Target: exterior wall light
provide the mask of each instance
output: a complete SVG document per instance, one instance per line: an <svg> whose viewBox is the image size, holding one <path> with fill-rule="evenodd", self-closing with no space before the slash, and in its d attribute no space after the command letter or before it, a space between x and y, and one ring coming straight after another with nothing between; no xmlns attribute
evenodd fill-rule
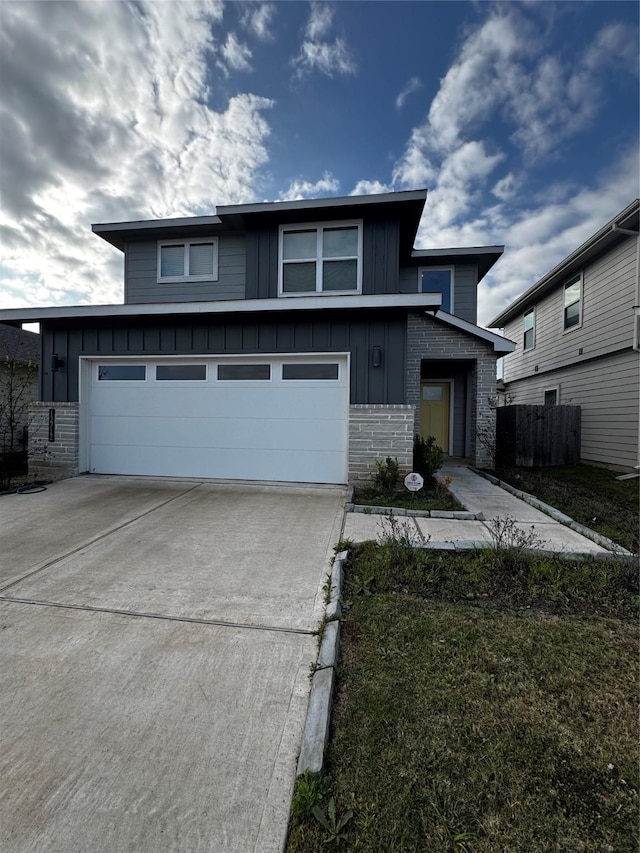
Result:
<svg viewBox="0 0 640 853"><path fill-rule="evenodd" d="M381 367L382 363L382 348L379 346L375 346L372 348L371 361L372 365L375 369Z"/></svg>
<svg viewBox="0 0 640 853"><path fill-rule="evenodd" d="M52 353L50 357L50 368L51 372L56 372L62 367L62 362L57 353Z"/></svg>

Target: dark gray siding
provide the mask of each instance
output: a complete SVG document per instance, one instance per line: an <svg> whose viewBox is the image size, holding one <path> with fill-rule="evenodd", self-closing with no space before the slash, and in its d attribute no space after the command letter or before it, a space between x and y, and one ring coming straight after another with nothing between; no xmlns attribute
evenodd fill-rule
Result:
<svg viewBox="0 0 640 853"><path fill-rule="evenodd" d="M42 399L46 401L78 401L78 361L80 356L135 355L139 356L320 352L351 352L351 403L400 404L405 403L406 346L406 313L386 311L384 319L375 319L371 312L366 319L361 313L323 314L302 321L292 321L281 316L216 322L207 319L179 320L141 320L128 326L97 322L92 325L70 324L66 327L47 324L42 327L44 353L56 352L64 362L62 369L55 373L49 372L46 362L43 369ZM381 368L370 367L372 346L381 346L383 355Z"/></svg>
<svg viewBox="0 0 640 853"><path fill-rule="evenodd" d="M157 283L157 241L128 243L125 252L125 303L136 304L162 302L204 301L215 300L242 299L245 295L246 259L245 238L244 234L219 235L218 281L207 282Z"/></svg>
<svg viewBox="0 0 640 853"><path fill-rule="evenodd" d="M364 221L363 226L363 249L362 290L363 294L398 293L399 255L399 226L397 222ZM278 251L279 229L274 227L246 232L247 258L247 275L246 298L274 298L278 296Z"/></svg>
<svg viewBox="0 0 640 853"><path fill-rule="evenodd" d="M473 265L456 265L454 275L454 307L453 314L469 322L477 324L477 267ZM413 266L404 266L399 269L399 291L403 293L413 293L417 291L418 283L418 269L430 264L420 264ZM436 263L431 266L438 266Z"/></svg>

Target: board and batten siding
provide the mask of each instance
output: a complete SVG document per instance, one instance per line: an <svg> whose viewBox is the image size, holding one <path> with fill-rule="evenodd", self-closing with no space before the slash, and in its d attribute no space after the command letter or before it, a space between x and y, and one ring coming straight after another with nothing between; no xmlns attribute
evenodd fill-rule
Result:
<svg viewBox="0 0 640 853"><path fill-rule="evenodd" d="M454 307L453 314L471 323L477 324L477 266L468 264L466 265L455 265L454 270ZM418 289L418 270L423 267L432 266L436 267L439 265L433 263L415 266L404 266L400 268L399 279L399 292L404 293L415 293Z"/></svg>
<svg viewBox="0 0 640 853"><path fill-rule="evenodd" d="M535 305L535 346L525 351L523 347L523 314L506 325L504 335L518 344L516 350L504 358L504 382L509 383L533 375L632 347L633 340L636 261L636 239L630 236L583 270L582 325L568 330L563 330L564 288L562 284Z"/></svg>
<svg viewBox="0 0 640 853"><path fill-rule="evenodd" d="M195 301L210 301L236 299L243 299L245 295L246 265L245 234L220 234L218 238L218 279L214 281L163 283L157 282L157 241L133 242L128 243L125 250L125 303L134 304Z"/></svg>
<svg viewBox="0 0 640 853"><path fill-rule="evenodd" d="M398 293L399 255L399 224L395 221L365 221L363 223L362 293L366 295L393 293ZM246 278L246 299L274 298L278 297L278 260L279 226L248 230L246 236L247 257ZM303 228L305 223L299 223Z"/></svg>
<svg viewBox="0 0 640 853"><path fill-rule="evenodd" d="M639 461L640 360L637 351L626 351L548 373L510 382L508 388L515 404L544 404L545 390L558 389L558 402L562 405L580 405L582 412L582 431L581 456L583 460L624 467L634 467Z"/></svg>
<svg viewBox="0 0 640 853"><path fill-rule="evenodd" d="M63 368L53 373L45 363L41 376L41 399L47 401L73 402L79 399L79 356L153 356L242 355L349 352L351 357L351 382L350 403L355 404L405 404L406 387L406 312L390 310L383 315L362 317L362 312L321 313L304 320L291 321L281 318L227 320L216 322L205 318L177 321L139 320L123 326L108 322L77 322L41 324L44 352L56 352L63 361ZM381 346L382 362L381 367L371 368L372 346Z"/></svg>

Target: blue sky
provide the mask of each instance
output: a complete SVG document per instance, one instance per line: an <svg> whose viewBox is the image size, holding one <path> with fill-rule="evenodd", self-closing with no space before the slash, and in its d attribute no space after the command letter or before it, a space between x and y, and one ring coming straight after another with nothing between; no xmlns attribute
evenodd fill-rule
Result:
<svg viewBox="0 0 640 853"><path fill-rule="evenodd" d="M416 243L417 248L505 244L505 254L479 289L479 320L483 324L638 195L639 82L638 5L634 2L334 2L94 2L4 2L0 3L0 307L122 302L123 256L91 233L91 223L210 213L217 204L426 188L430 191Z"/></svg>

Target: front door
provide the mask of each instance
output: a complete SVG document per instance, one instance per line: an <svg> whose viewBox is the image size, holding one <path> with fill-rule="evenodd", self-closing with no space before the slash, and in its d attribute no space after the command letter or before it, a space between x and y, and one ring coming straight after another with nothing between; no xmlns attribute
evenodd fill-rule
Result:
<svg viewBox="0 0 640 853"><path fill-rule="evenodd" d="M421 433L423 438L434 436L437 444L444 452L449 453L450 405L450 384L446 382L423 382L421 386L421 407L420 411Z"/></svg>

